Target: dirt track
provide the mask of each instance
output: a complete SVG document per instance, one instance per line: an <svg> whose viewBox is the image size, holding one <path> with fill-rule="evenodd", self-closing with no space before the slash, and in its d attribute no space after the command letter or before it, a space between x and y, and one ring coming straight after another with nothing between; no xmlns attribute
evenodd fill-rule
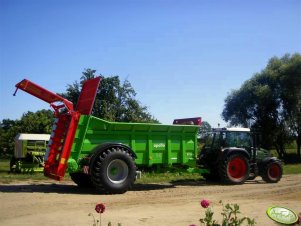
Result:
<svg viewBox="0 0 301 226"><path fill-rule="evenodd" d="M243 185L235 186L225 186L210 184L200 180L199 182L179 181L172 184L135 185L133 190L121 195L105 195L93 193L93 190L86 190L80 189L72 183L31 182L20 184L0 184L0 225L6 225L10 226L17 225L50 225L54 226L59 225L74 225L83 226L88 225L92 226L92 218L88 216L88 213L95 213L94 209L96 202L104 202L106 205L106 211L103 215L103 226L110 220L115 226L120 221L123 226L148 225L172 225L187 226L192 223L198 224L198 220L204 212L199 203L200 199L205 198L210 200L216 215L218 217L222 206L218 203L221 199L225 202L236 203L240 204L242 212L257 220L257 225L277 225L268 218L265 212L268 207L274 205L289 207L297 212L301 212L301 174L284 176L278 184L265 184L260 177Z"/></svg>

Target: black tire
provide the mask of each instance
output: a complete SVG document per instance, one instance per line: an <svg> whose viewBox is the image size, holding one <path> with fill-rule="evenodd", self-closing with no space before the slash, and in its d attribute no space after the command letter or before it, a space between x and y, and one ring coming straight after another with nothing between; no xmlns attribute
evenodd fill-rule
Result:
<svg viewBox="0 0 301 226"><path fill-rule="evenodd" d="M112 146L103 151L96 152L90 165L91 179L96 189L101 190L106 189L104 190L112 194L120 194L125 192L131 188L136 178L136 166L133 158L124 148L120 147L116 147Z"/></svg>
<svg viewBox="0 0 301 226"><path fill-rule="evenodd" d="M241 154L232 154L234 155L227 156L224 160L220 165L219 173L222 181L223 182L227 184L241 184L245 182L249 177L250 167L248 159L243 155Z"/></svg>
<svg viewBox="0 0 301 226"><path fill-rule="evenodd" d="M277 183L282 177L283 172L283 168L281 163L277 161L273 161L275 162L270 162L263 166L263 170L261 176L264 181L268 183Z"/></svg>
<svg viewBox="0 0 301 226"><path fill-rule="evenodd" d="M74 183L78 185L80 187L85 188L89 188L93 187L93 182L92 184L91 176L87 174L78 172L76 173L70 173L70 176Z"/></svg>
<svg viewBox="0 0 301 226"><path fill-rule="evenodd" d="M202 176L205 180L206 178L206 181L216 182L220 180L220 178L218 174L218 173L215 172L217 171L210 170L210 173L206 173L202 174Z"/></svg>

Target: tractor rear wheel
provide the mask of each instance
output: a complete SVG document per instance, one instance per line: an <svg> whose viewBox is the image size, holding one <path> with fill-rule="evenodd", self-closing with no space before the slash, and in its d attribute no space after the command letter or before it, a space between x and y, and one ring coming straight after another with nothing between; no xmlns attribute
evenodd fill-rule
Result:
<svg viewBox="0 0 301 226"><path fill-rule="evenodd" d="M243 155L241 154L234 154L229 156L222 162L222 163L220 167L220 172L219 170L221 180L225 183L230 184L241 184L245 182L248 179L249 175L250 168L248 159Z"/></svg>
<svg viewBox="0 0 301 226"><path fill-rule="evenodd" d="M85 188L89 188L93 187L93 185L90 175L83 173L78 172L74 173L70 173L70 178L71 176L72 181L80 187Z"/></svg>
<svg viewBox="0 0 301 226"><path fill-rule="evenodd" d="M102 190L103 188L108 192L114 194L120 194L125 192L131 188L136 178L136 166L133 158L125 149L118 147L113 146L107 149L96 154L93 161L91 163L91 178L94 185L98 190Z"/></svg>
<svg viewBox="0 0 301 226"><path fill-rule="evenodd" d="M276 183L281 179L283 171L282 164L279 162L271 162L269 163L268 163L263 167L262 178L265 182L270 183Z"/></svg>

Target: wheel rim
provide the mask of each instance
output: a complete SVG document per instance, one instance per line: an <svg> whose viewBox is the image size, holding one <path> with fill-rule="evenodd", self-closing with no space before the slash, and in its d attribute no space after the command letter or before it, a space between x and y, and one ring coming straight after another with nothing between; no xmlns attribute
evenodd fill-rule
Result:
<svg viewBox="0 0 301 226"><path fill-rule="evenodd" d="M129 171L128 165L122 160L118 159L111 161L107 169L107 176L110 181L115 184L119 184L124 182L126 179L128 175Z"/></svg>
<svg viewBox="0 0 301 226"><path fill-rule="evenodd" d="M247 165L245 161L245 160L240 157L234 157L228 164L228 166L227 171L230 178L235 181L241 181L246 176L247 170Z"/></svg>
<svg viewBox="0 0 301 226"><path fill-rule="evenodd" d="M281 171L280 167L276 164L272 164L269 168L268 171L268 175L272 180L276 180L280 177Z"/></svg>

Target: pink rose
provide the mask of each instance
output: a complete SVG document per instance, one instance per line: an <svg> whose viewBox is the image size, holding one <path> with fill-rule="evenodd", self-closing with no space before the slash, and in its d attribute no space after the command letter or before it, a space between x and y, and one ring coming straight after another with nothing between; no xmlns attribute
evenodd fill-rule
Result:
<svg viewBox="0 0 301 226"><path fill-rule="evenodd" d="M105 205L103 203L99 203L95 206L95 210L96 212L101 214L104 213L105 209Z"/></svg>
<svg viewBox="0 0 301 226"><path fill-rule="evenodd" d="M204 199L200 201L201 206L204 208L208 208L210 204L209 200Z"/></svg>

